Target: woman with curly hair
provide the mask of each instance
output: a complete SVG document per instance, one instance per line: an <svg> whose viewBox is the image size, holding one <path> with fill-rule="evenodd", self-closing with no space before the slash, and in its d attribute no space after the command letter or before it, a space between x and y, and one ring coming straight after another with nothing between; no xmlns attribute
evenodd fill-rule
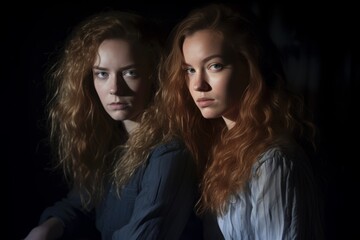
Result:
<svg viewBox="0 0 360 240"><path fill-rule="evenodd" d="M161 104L155 104L162 116L167 115L174 131L182 137L195 158L201 178L201 197L197 206L198 213L214 217L221 231L221 235L226 239L322 239L322 219L319 211L317 186L309 158L304 150L315 142L316 128L307 116L302 99L287 90L280 59L275 48L249 15L223 5L211 4L192 12L176 26L172 32L167 56L161 66ZM302 145L307 142L312 144Z"/></svg>
<svg viewBox="0 0 360 240"><path fill-rule="evenodd" d="M182 142L173 138L168 141L144 143L140 158L128 152L128 138L141 126L140 122L144 111L151 104L158 86L158 64L161 58L161 32L156 24L136 14L116 11L105 11L90 17L78 25L71 34L59 59L50 70L51 88L49 110L50 134L57 161L56 165L62 169L71 189L67 197L48 208L41 214L40 225L31 230L26 239L77 239L85 237L95 238L92 229L100 233L102 239L198 239L196 229L189 230L197 224L193 208L197 200L196 170L190 153ZM146 136L151 133L140 131Z"/></svg>

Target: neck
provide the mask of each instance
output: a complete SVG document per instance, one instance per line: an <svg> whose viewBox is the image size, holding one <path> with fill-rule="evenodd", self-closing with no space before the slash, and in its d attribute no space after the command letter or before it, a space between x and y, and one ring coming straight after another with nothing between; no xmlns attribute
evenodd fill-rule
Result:
<svg viewBox="0 0 360 240"><path fill-rule="evenodd" d="M126 130L129 134L137 128L138 128L139 124L139 122L138 121L126 120L124 121L123 122L124 126Z"/></svg>
<svg viewBox="0 0 360 240"><path fill-rule="evenodd" d="M223 119L228 129L229 130L234 127L235 123L236 122L229 119L230 118L223 117Z"/></svg>

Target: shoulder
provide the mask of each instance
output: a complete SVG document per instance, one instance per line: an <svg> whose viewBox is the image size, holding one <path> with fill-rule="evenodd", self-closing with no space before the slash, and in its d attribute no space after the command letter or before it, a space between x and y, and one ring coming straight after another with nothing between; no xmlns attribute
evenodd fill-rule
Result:
<svg viewBox="0 0 360 240"><path fill-rule="evenodd" d="M192 159L191 155L183 141L177 139L173 139L173 140L163 143L160 144L155 147L150 154L148 161L148 164L153 165L161 164L164 167L169 164L173 165L175 164L179 165L180 164L187 164L192 161Z"/></svg>
<svg viewBox="0 0 360 240"><path fill-rule="evenodd" d="M159 156L167 154L185 154L185 155L189 154L189 152L183 141L176 139L172 139L172 140L158 145L153 149L150 155L153 156Z"/></svg>
<svg viewBox="0 0 360 240"><path fill-rule="evenodd" d="M280 168L284 170L289 169L287 170L291 170L297 168L302 165L307 165L309 160L302 148L295 142L290 141L285 144L280 145L276 145L268 149L262 154L260 156L254 166L254 171L259 171L260 168L273 169Z"/></svg>
<svg viewBox="0 0 360 240"><path fill-rule="evenodd" d="M183 179L184 176L188 176L194 173L195 169L195 165L192 157L190 153L183 142L176 140L172 140L172 141L160 144L153 149L147 160L145 168L145 178L155 179L164 178L172 178Z"/></svg>

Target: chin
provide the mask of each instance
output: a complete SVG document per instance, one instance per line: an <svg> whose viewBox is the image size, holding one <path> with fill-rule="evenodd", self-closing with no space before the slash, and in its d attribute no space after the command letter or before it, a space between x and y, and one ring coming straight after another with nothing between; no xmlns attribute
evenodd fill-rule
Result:
<svg viewBox="0 0 360 240"><path fill-rule="evenodd" d="M206 119L213 119L221 117L222 116L220 116L216 114L210 113L206 113L202 112L202 116Z"/></svg>
<svg viewBox="0 0 360 240"><path fill-rule="evenodd" d="M127 119L127 117L122 115L121 116L116 114L112 114L114 115L110 115L113 120L118 121L123 121Z"/></svg>

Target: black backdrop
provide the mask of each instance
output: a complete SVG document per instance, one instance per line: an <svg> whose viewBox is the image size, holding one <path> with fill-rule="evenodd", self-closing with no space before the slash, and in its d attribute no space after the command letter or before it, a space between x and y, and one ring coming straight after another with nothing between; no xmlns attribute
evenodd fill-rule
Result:
<svg viewBox="0 0 360 240"><path fill-rule="evenodd" d="M359 28L355 26L359 20L354 5L346 2L323 5L313 1L297 1L286 2L246 1L244 5L252 7L268 29L275 42L284 53L285 67L291 87L304 95L307 102L313 112L321 134L318 161L315 165L316 173L319 177L324 195L325 218L327 239L343 239L359 237L358 225L359 205L357 198L358 183L356 167L359 158L355 154L357 140L355 115L359 108L355 106L355 81L359 80L359 61L358 40ZM12 239L21 239L36 225L41 211L65 194L66 189L60 175L49 171L50 155L45 139L47 134L43 127L45 96L45 90L43 80L43 71L51 53L61 45L73 26L85 17L97 11L109 8L134 11L154 18L163 19L165 27L169 29L192 8L201 5L206 2L191 3L146 4L133 1L124 2L120 1L80 4L70 3L54 3L50 5L11 6L3 11L5 18L5 32L1 40L5 40L2 65L6 66L1 75L4 86L2 93L5 109L2 115L4 131L6 166L7 202L3 206L8 215L6 218L8 235Z"/></svg>

